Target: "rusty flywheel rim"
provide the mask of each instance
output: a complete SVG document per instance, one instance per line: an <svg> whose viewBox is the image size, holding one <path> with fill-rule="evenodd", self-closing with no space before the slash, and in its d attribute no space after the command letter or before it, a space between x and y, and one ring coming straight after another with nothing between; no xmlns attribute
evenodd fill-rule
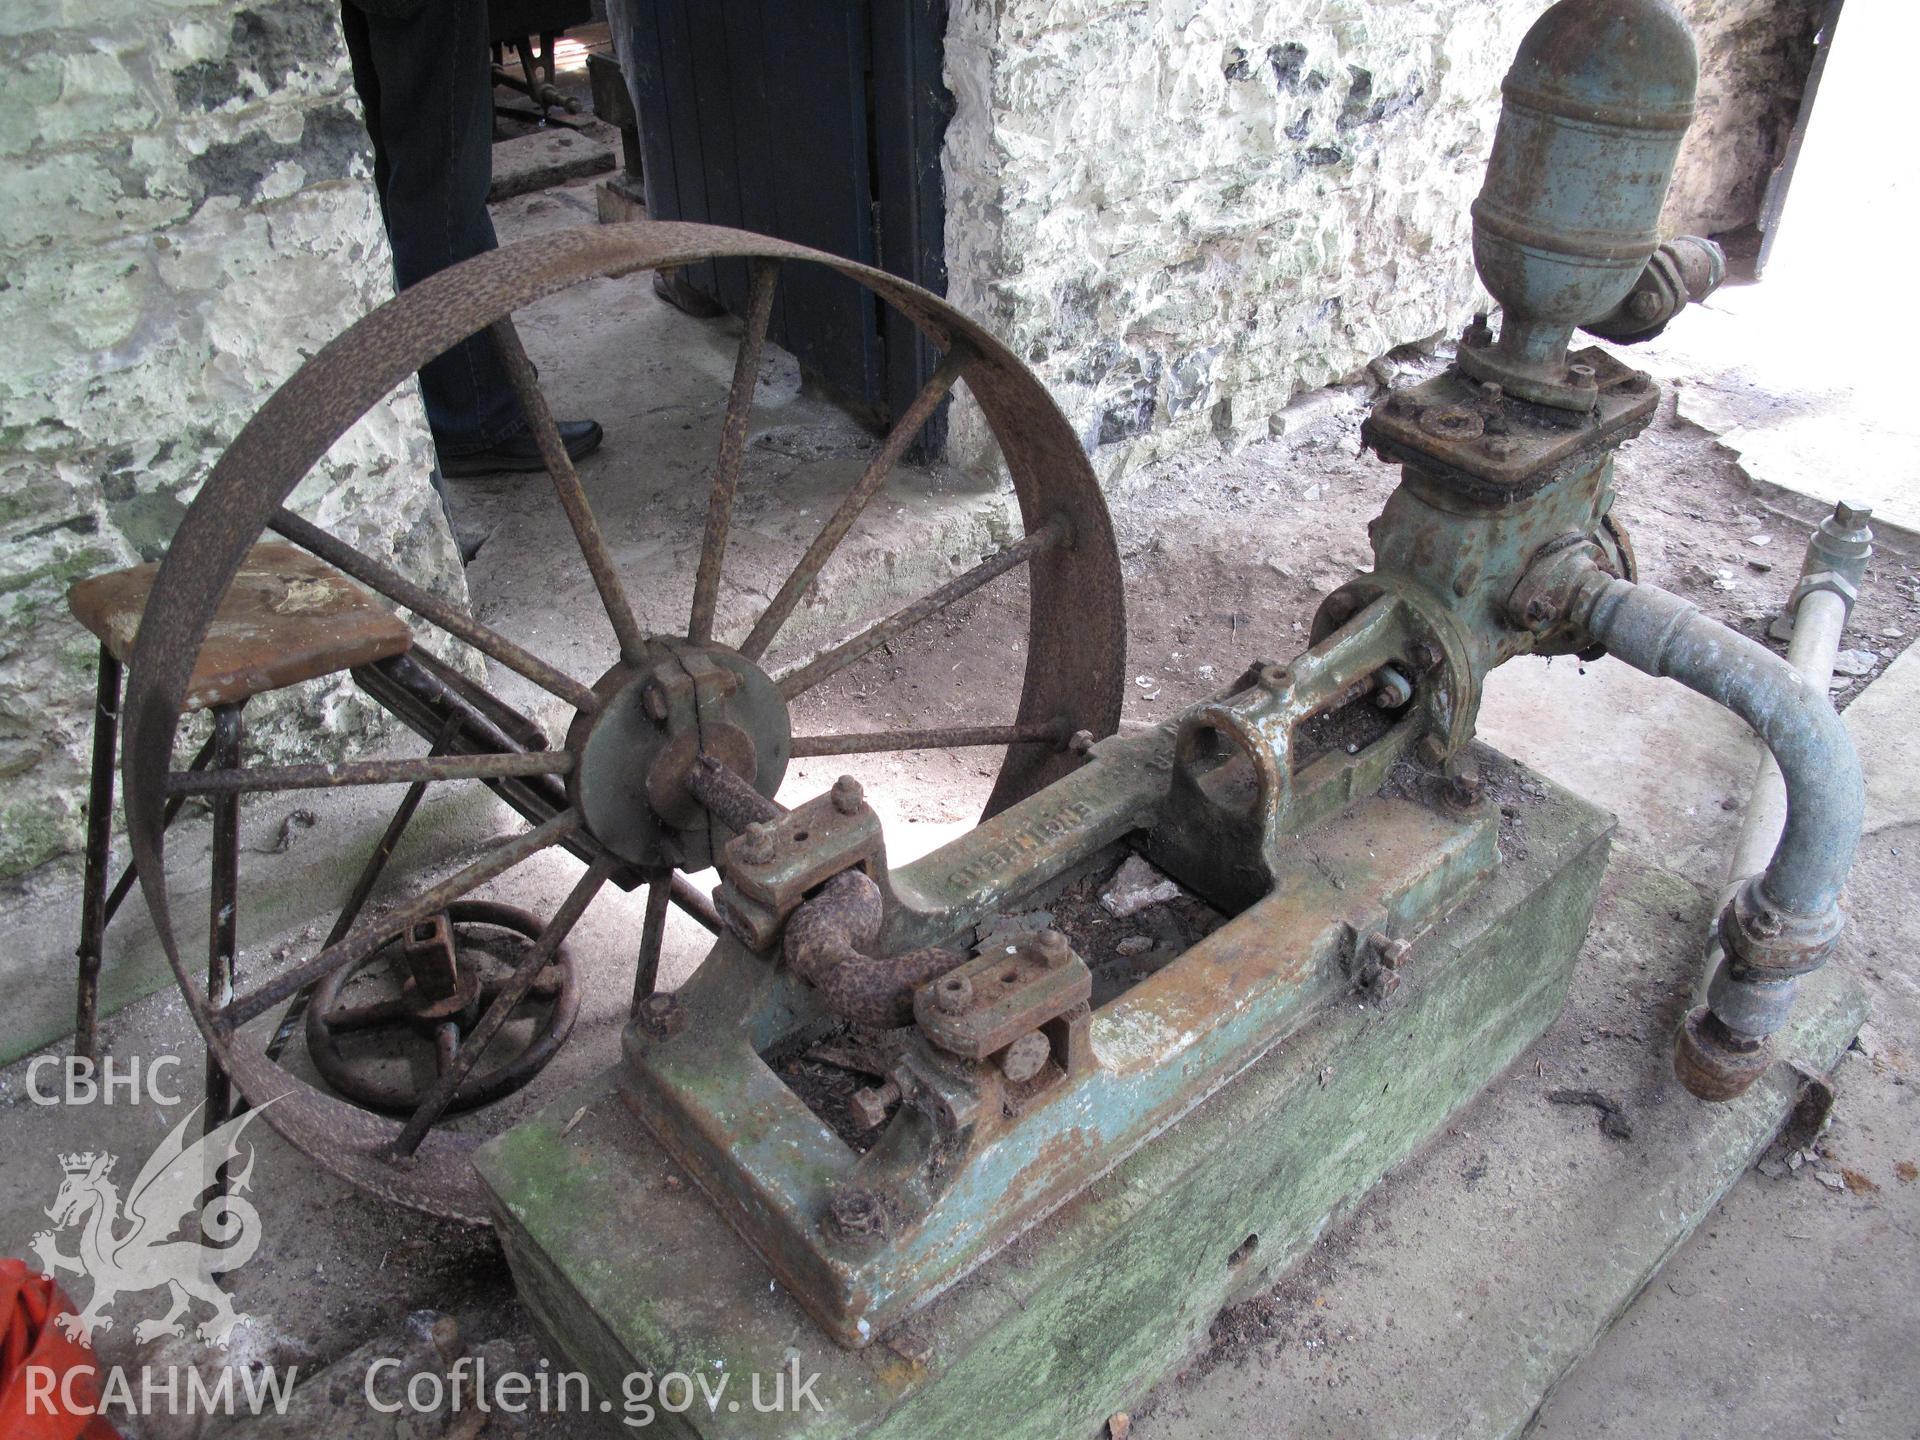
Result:
<svg viewBox="0 0 1920 1440"><path fill-rule="evenodd" d="M1034 376L997 339L936 296L887 273L783 242L713 226L647 222L572 231L503 248L431 277L377 309L322 349L271 396L218 461L184 518L161 565L129 666L122 767L129 835L144 896L175 976L209 1048L254 1108L291 1144L360 1189L429 1213L484 1224L488 1218L469 1159L481 1136L395 1123L299 1081L237 1035L238 1025L286 997L300 965L237 999L233 1019L215 1011L174 937L164 866L164 819L172 751L194 662L226 587L253 543L270 527L354 574L342 558L367 559L279 508L337 437L425 362L489 326L539 435L548 430L550 471L626 656L644 642L605 550L569 462L552 460L557 439L509 317L519 308L583 280L731 258L748 261L755 278L739 374L755 372L774 276L782 262L819 263L867 287L946 353L912 431L956 379L965 379L1003 451L1027 537L927 599L976 577L941 605L1021 563L1030 581L1028 650L1018 717L1012 726L984 727L1010 742L987 811L1002 809L1071 769L1062 727L1108 735L1118 724L1124 675L1124 621L1118 560L1106 508L1077 436ZM709 642L731 489L716 481L689 634ZM570 838L596 848L571 808L486 853L508 863ZM603 849L548 925L556 948L599 889L623 864ZM510 643L487 653L579 706L588 689ZM673 871L654 877L646 925L656 948ZM719 474L746 425L730 394ZM449 778L479 778L478 767L442 760ZM758 626L742 646L758 655L771 637ZM708 575L714 512L720 512L721 542ZM341 943L380 929L383 922L364 922ZM788 615L812 579L786 601Z"/></svg>

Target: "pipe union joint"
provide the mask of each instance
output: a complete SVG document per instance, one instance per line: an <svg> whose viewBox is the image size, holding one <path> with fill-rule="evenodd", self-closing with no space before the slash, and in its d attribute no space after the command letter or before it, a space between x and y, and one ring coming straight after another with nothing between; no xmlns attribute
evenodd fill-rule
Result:
<svg viewBox="0 0 1920 1440"><path fill-rule="evenodd" d="M1847 607L1849 614L1858 597L1858 583L1845 574L1834 570L1822 570L1802 575L1796 584L1784 612L1791 617L1798 609L1800 604L1808 595L1823 591L1837 595Z"/></svg>
<svg viewBox="0 0 1920 1440"><path fill-rule="evenodd" d="M1709 1008L1728 1030L1740 1038L1762 1039L1783 1028L1789 1019L1798 986L1796 978L1759 982L1734 978L1731 964L1722 961L1708 986L1707 999Z"/></svg>
<svg viewBox="0 0 1920 1440"><path fill-rule="evenodd" d="M1776 908L1765 895L1764 876L1755 875L1740 886L1722 914L1718 927L1732 979L1743 982L1770 982L1796 977L1820 968L1832 950L1844 926L1844 916L1837 905L1830 905L1822 914L1810 916L1795 915Z"/></svg>
<svg viewBox="0 0 1920 1440"><path fill-rule="evenodd" d="M1744 1094L1769 1066L1773 1057L1771 1037L1756 1041L1745 1040L1730 1033L1711 1011L1703 1006L1688 1013L1676 1038L1673 1071L1684 1087L1697 1098L1711 1102L1728 1102Z"/></svg>

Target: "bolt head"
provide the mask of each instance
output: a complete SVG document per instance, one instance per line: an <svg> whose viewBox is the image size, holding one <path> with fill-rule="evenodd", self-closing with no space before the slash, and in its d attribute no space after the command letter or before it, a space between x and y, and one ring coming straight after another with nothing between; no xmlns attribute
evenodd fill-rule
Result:
<svg viewBox="0 0 1920 1440"><path fill-rule="evenodd" d="M1090 730L1083 729L1075 732L1070 739L1068 747L1071 753L1083 756L1089 753L1096 743L1096 738Z"/></svg>
<svg viewBox="0 0 1920 1440"><path fill-rule="evenodd" d="M1056 969L1065 965L1071 960L1073 952L1067 937L1057 929L1049 928L1039 932L1033 942L1034 949L1048 969Z"/></svg>
<svg viewBox="0 0 1920 1440"><path fill-rule="evenodd" d="M1642 322L1650 321L1656 317L1662 307L1662 301L1656 293L1650 290L1638 290L1630 297L1629 308L1632 315Z"/></svg>
<svg viewBox="0 0 1920 1440"><path fill-rule="evenodd" d="M1430 734L1423 737L1416 747L1416 758L1430 767L1437 767L1444 763L1448 752L1446 742L1439 736Z"/></svg>
<svg viewBox="0 0 1920 1440"><path fill-rule="evenodd" d="M658 681L648 681L643 688L642 693L643 708L648 718L658 723L666 721L668 714L668 704L666 695Z"/></svg>
<svg viewBox="0 0 1920 1440"><path fill-rule="evenodd" d="M837 779L832 788L832 800L835 810L842 814L851 815L858 812L864 800L863 788L858 780L849 775L843 775Z"/></svg>
<svg viewBox="0 0 1920 1440"><path fill-rule="evenodd" d="M1558 619L1559 613L1557 604L1549 597L1542 595L1536 595L1527 602L1524 612L1525 623L1536 630L1544 629Z"/></svg>
<svg viewBox="0 0 1920 1440"><path fill-rule="evenodd" d="M1849 532L1867 527L1873 513L1870 507L1856 505L1843 501L1836 506L1833 517L1837 526Z"/></svg>

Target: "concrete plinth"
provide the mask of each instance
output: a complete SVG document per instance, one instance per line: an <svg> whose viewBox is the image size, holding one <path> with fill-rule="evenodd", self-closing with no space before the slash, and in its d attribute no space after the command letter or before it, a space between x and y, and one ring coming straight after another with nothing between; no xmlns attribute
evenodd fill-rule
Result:
<svg viewBox="0 0 1920 1440"><path fill-rule="evenodd" d="M637 1373L735 1377L719 1405L655 1419L671 1433L704 1437L980 1434L1045 1437L1086 1434L1192 1352L1223 1305L1264 1285L1528 1046L1562 1007L1607 855L1611 819L1565 792L1545 786L1525 811L1524 834L1493 878L1434 934L1393 1001L1383 1008L1345 1001L1329 1009L1174 1126L888 1336L858 1353L833 1346L626 1111L610 1074L487 1146L478 1162L524 1303L614 1408ZM822 1407L760 1414L749 1403L753 1375L769 1398L774 1373L798 1371Z"/></svg>

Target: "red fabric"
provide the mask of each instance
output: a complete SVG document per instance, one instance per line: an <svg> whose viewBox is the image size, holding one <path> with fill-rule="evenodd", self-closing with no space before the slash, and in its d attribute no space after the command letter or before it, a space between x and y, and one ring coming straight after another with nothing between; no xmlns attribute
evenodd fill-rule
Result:
<svg viewBox="0 0 1920 1440"><path fill-rule="evenodd" d="M60 1412L63 1390L89 1409L97 1400L97 1372L91 1351L67 1338L52 1321L52 1317L75 1309L53 1280L17 1259L0 1257L0 1435L9 1440L119 1440L119 1431L104 1419L90 1414L71 1415ZM44 1380L36 1384L32 1414L28 1406L28 1365L51 1368L56 1374L50 1401L44 1397ZM85 1378L66 1382L64 1377L72 1370L84 1370Z"/></svg>

